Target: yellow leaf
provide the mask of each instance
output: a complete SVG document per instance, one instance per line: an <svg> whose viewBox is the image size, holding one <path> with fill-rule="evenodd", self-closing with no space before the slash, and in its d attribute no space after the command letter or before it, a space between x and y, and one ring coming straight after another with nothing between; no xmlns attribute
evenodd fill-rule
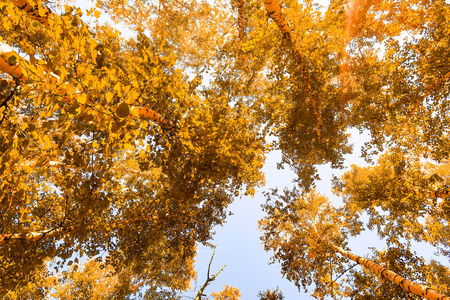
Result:
<svg viewBox="0 0 450 300"><path fill-rule="evenodd" d="M114 91L116 91L120 92L121 90L121 83L119 82L118 81L114 87Z"/></svg>
<svg viewBox="0 0 450 300"><path fill-rule="evenodd" d="M148 121L145 121L145 120L140 123L140 128L144 129L145 130L147 129L149 125ZM131 114L135 115L134 113Z"/></svg>
<svg viewBox="0 0 450 300"><path fill-rule="evenodd" d="M110 92L107 92L105 96L106 97L106 101L109 103L113 100L114 94Z"/></svg>
<svg viewBox="0 0 450 300"><path fill-rule="evenodd" d="M46 10L40 5L39 4L38 11L39 15L41 16L45 16L46 14Z"/></svg>
<svg viewBox="0 0 450 300"><path fill-rule="evenodd" d="M95 18L99 19L98 18L100 17L101 13L102 12L96 11L94 12Z"/></svg>
<svg viewBox="0 0 450 300"><path fill-rule="evenodd" d="M86 103L87 99L87 98L86 94L79 94L81 95L77 95L76 98L76 99L79 104L83 104Z"/></svg>
<svg viewBox="0 0 450 300"><path fill-rule="evenodd" d="M50 149L51 147L51 142L49 138L47 137L49 136L44 136L43 139L44 143L45 143L43 147L41 147L45 150Z"/></svg>

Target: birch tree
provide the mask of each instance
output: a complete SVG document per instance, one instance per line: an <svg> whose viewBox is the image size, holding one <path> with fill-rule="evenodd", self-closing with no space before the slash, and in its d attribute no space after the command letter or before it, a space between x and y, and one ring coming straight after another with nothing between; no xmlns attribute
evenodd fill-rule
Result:
<svg viewBox="0 0 450 300"><path fill-rule="evenodd" d="M1 3L1 35L4 43L9 45L6 60L9 65L28 73L26 79L7 71L2 82L1 139L1 247L2 267L0 272L2 293L15 289L33 280L34 270L41 268L48 258L56 259L55 266L58 270L73 262L74 256L85 255L91 258L106 253L108 263L119 273L126 269L135 282L152 282L162 287L185 290L194 276L193 263L197 241L207 243L211 236L213 227L224 220L227 205L240 193L253 194L254 188L262 183L261 169L265 148L257 124L249 116L249 108L238 104L231 106L226 96L214 91L206 93L199 88L201 77L191 79L179 68L171 46L162 42L154 44L144 33L126 41L107 25L88 26L81 20L82 10L67 6L64 13L45 13L46 19L30 15L31 10L7 1ZM135 106L158 112L160 122L151 122L134 111ZM90 15L94 18L100 13L91 11ZM18 53L27 55L27 59L18 57ZM14 61L10 57L21 58Z"/></svg>
<svg viewBox="0 0 450 300"><path fill-rule="evenodd" d="M432 262L425 266L423 258L419 257L400 245L390 247L386 252L376 250L372 259L365 258L354 254L345 249L348 235L354 231L357 224L349 222L342 217L340 212L323 196L314 192L307 194L302 194L294 190L279 195L275 192L269 196L270 202L263 207L268 216L259 222L263 234L262 239L265 249L273 252L273 260L281 263L283 275L289 280L294 282L298 288L307 291L311 284L314 289L312 296L321 299L330 298L339 299L349 297L360 299L372 298L377 299L393 298L400 299L408 299L412 297L416 299L449 299L443 292L448 293L448 286L443 285L447 280L448 268ZM342 277L357 265L363 266L365 276L357 272L351 272L343 279ZM436 282L429 282L432 277ZM442 273L441 268L447 270Z"/></svg>
<svg viewBox="0 0 450 300"><path fill-rule="evenodd" d="M343 296L375 286L361 273L353 272L353 283L340 290L332 279L349 267L343 255L348 236L361 232L361 212L373 212L369 225L377 227L379 235L391 243L386 253L376 252L371 259L379 265L383 257L393 265L403 258L406 262L393 271L404 277L416 276L409 266L415 266L423 283L442 282L437 291L445 291L445 267L431 262L428 267L407 250L410 238L446 246L448 223L447 179L442 176L449 153L448 81L449 5L446 1L336 0L321 11L312 1L276 0L191 1L179 0L143 1L93 0L94 7L86 12L61 0L59 9L44 1L6 0L0 1L0 152L0 295L25 286L53 258L57 270L65 269L78 256L103 257L106 265L123 276L123 298L149 286L164 290L186 290L195 274L193 267L197 243L209 244L215 226L224 223L228 205L239 195L252 195L265 180L261 170L268 150L282 150L279 167L291 167L297 174L296 181L305 193L315 185L318 165L329 164L334 168L342 168L345 155L352 152L347 129L367 130L372 138L362 151L366 158L387 148L396 153L391 163L382 160L374 169L353 168L335 188L348 201L341 215L322 198L312 193L303 211L310 223L288 223L284 229L303 225L282 238L296 237L311 256L295 253L296 245L285 240L287 249L273 243L270 230L264 237L268 249L279 249L286 277L305 287L314 281L318 298L327 295ZM261 226L271 228L270 218L296 218L290 207L277 203L265 206L270 216ZM99 22L102 13L128 28L132 34L125 39L112 26ZM422 158L434 159L435 166L430 177L418 169ZM389 199L370 198L367 202L360 191L386 195ZM386 288L378 297L403 294L403 290ZM428 219L425 226L405 219L404 215ZM375 214L380 207L388 209L391 218ZM394 241L401 225L406 229L399 242ZM405 177L389 181L392 173ZM358 179L371 182L367 189ZM400 207L392 204L400 196ZM279 216L276 209L285 211L285 216ZM410 151L410 158L400 156ZM401 169L404 161L409 169Z"/></svg>

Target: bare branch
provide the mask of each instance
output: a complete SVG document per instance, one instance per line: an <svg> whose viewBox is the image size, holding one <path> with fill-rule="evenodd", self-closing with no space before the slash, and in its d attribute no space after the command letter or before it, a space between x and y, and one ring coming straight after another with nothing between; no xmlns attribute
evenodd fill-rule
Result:
<svg viewBox="0 0 450 300"><path fill-rule="evenodd" d="M216 274L211 277L210 276L210 270L211 264L213 260L215 253L215 248L214 246L214 250L208 266L207 274L207 278L205 282L201 288L198 292L194 300L201 300L204 295L203 293L206 287L213 281L214 281L219 274L224 268L227 265L223 265Z"/></svg>

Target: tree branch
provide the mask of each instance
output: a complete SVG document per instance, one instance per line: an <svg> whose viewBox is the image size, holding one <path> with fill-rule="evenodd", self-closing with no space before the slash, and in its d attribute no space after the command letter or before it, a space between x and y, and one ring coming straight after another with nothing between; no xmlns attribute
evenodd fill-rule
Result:
<svg viewBox="0 0 450 300"><path fill-rule="evenodd" d="M10 234L0 234L0 247L9 243L16 243L25 241L30 242L34 242L59 235L61 234L65 234L73 230L75 228L72 226L68 227L59 227L59 228L42 231L22 233Z"/></svg>
<svg viewBox="0 0 450 300"><path fill-rule="evenodd" d="M214 250L208 266L207 277L206 281L198 292L194 300L201 300L204 295L203 293L206 287L213 281L214 281L219 274L224 268L227 265L223 265L216 274L211 277L210 276L210 269L215 253L215 248L214 246Z"/></svg>
<svg viewBox="0 0 450 300"><path fill-rule="evenodd" d="M335 279L330 282L329 284L332 288L332 284L335 283L336 283L337 280L345 274L345 273L353 268L359 264L357 263L354 264L345 270Z"/></svg>

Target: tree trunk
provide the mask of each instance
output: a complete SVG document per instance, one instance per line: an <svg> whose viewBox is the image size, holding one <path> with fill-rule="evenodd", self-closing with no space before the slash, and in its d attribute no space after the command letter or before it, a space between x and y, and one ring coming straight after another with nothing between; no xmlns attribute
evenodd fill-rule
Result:
<svg viewBox="0 0 450 300"><path fill-rule="evenodd" d="M25 0L10 0L14 5L25 12L32 18L38 21L43 24L47 27L49 27L49 15L52 14L51 10L47 7L42 4L32 5L29 1Z"/></svg>
<svg viewBox="0 0 450 300"><path fill-rule="evenodd" d="M24 233L8 234L0 234L0 247L5 245L9 243L32 242L37 242L49 238L67 234L75 230L77 228L74 226L63 226L58 228L42 231L32 231ZM158 221L160 217L156 216L142 217L141 215L140 217L133 219L126 220L116 223L111 224L110 230L114 230L127 225L127 224L134 223L140 221ZM96 225L91 225L87 227L86 226L86 230L94 230L96 227Z"/></svg>
<svg viewBox="0 0 450 300"><path fill-rule="evenodd" d="M244 28L245 28L244 6L244 0L237 0L238 19L238 27L239 37L241 41L245 38Z"/></svg>
<svg viewBox="0 0 450 300"><path fill-rule="evenodd" d="M281 8L278 3L274 0L264 0L264 4L266 9L267 10L269 15L275 22L280 29L282 33L286 38L292 42L291 31L291 29L287 23L287 19L285 15L282 13Z"/></svg>
<svg viewBox="0 0 450 300"><path fill-rule="evenodd" d="M25 81L29 78L25 75L27 70L21 66L29 63L26 60L18 55L13 49L6 44L0 41L0 71L1 71L10 75L15 79L21 82ZM151 109L143 107L137 107L137 109L132 108L132 112L131 117L140 119L149 120L156 124L162 125L167 125L161 118L159 114L155 111ZM71 98L67 96L62 98L63 101L70 104L77 102L77 95L75 95ZM54 75L55 79L58 76Z"/></svg>
<svg viewBox="0 0 450 300"><path fill-rule="evenodd" d="M410 292L414 294L425 298L429 300L450 300L450 297L444 295L439 293L433 289L424 285L413 282L377 264L371 260L363 258L334 245L330 245L330 248L344 256L368 268L374 272L382 278L384 278L397 285L407 292Z"/></svg>

